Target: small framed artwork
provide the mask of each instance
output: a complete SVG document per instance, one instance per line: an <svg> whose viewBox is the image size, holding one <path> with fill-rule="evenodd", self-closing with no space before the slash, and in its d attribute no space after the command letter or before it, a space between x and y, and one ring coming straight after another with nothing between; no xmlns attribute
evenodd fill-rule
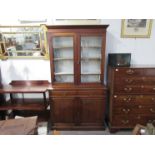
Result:
<svg viewBox="0 0 155 155"><path fill-rule="evenodd" d="M121 36L123 38L150 38L152 26L152 20L150 19L123 19L122 21Z"/></svg>

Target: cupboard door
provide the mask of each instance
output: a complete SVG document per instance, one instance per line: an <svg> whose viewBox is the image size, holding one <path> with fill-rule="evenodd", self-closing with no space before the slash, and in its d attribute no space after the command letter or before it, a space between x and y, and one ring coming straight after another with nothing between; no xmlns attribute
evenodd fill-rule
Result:
<svg viewBox="0 0 155 155"><path fill-rule="evenodd" d="M54 36L52 40L53 49L53 53L54 75L54 81L60 83L74 83L74 37L72 36L67 36L63 35L65 36Z"/></svg>
<svg viewBox="0 0 155 155"><path fill-rule="evenodd" d="M81 123L89 123L87 124L92 123L104 123L105 106L105 99L103 98L81 98Z"/></svg>
<svg viewBox="0 0 155 155"><path fill-rule="evenodd" d="M100 83L101 81L101 69L102 51L102 36L81 36L81 57L80 55L81 63L81 83L92 83L90 82Z"/></svg>
<svg viewBox="0 0 155 155"><path fill-rule="evenodd" d="M53 101L52 105L53 104L51 111L53 112L52 117L53 117L52 119L53 123L74 123L75 115L74 98L62 98L64 99L60 98L62 99L56 98L54 98Z"/></svg>

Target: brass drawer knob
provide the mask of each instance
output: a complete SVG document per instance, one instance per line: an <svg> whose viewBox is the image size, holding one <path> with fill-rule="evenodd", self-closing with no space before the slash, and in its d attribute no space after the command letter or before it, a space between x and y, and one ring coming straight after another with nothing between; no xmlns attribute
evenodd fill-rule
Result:
<svg viewBox="0 0 155 155"><path fill-rule="evenodd" d="M155 88L152 89L155 90Z"/></svg>
<svg viewBox="0 0 155 155"><path fill-rule="evenodd" d="M152 101L155 102L155 98L152 98Z"/></svg>
<svg viewBox="0 0 155 155"><path fill-rule="evenodd" d="M135 73L134 70L130 69L125 72L130 75L131 75Z"/></svg>
<svg viewBox="0 0 155 155"><path fill-rule="evenodd" d="M148 120L149 123L154 123L155 121L155 120Z"/></svg>
<svg viewBox="0 0 155 155"><path fill-rule="evenodd" d="M141 119L141 116L137 116L137 119Z"/></svg>
<svg viewBox="0 0 155 155"><path fill-rule="evenodd" d="M138 108L142 108L141 104L140 106L139 104Z"/></svg>
<svg viewBox="0 0 155 155"><path fill-rule="evenodd" d="M134 82L133 81L132 79L125 79L125 82L130 83Z"/></svg>
<svg viewBox="0 0 155 155"><path fill-rule="evenodd" d="M117 95L114 95L114 98L117 98Z"/></svg>
<svg viewBox="0 0 155 155"><path fill-rule="evenodd" d="M155 113L155 110L151 108L150 111L153 113Z"/></svg>
<svg viewBox="0 0 155 155"><path fill-rule="evenodd" d="M129 122L129 120L122 120L121 122L124 124L128 124Z"/></svg>
<svg viewBox="0 0 155 155"><path fill-rule="evenodd" d="M123 112L128 113L130 112L130 109L122 109Z"/></svg>
<svg viewBox="0 0 155 155"><path fill-rule="evenodd" d="M129 102L131 101L131 97L130 97L123 98L124 101Z"/></svg>
<svg viewBox="0 0 155 155"><path fill-rule="evenodd" d="M132 91L132 88L130 87L128 88L124 88L125 91L128 92Z"/></svg>

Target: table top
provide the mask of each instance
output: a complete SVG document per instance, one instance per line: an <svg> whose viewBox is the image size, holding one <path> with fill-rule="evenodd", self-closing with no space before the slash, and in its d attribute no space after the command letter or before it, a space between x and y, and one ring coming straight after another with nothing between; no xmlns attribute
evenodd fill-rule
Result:
<svg viewBox="0 0 155 155"><path fill-rule="evenodd" d="M1 88L0 89L0 94L9 93L43 93L47 91L52 89L52 87L49 83L49 85L45 84L47 85L29 86L20 86L20 85L18 86L6 85Z"/></svg>
<svg viewBox="0 0 155 155"><path fill-rule="evenodd" d="M35 134L36 130L37 116L33 117L28 117L24 118L12 119L8 120L0 121L0 135L30 135Z"/></svg>

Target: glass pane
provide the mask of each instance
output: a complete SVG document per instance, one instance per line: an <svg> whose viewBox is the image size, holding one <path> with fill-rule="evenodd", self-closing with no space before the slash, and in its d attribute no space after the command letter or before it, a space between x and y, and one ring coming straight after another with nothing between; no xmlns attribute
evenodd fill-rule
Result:
<svg viewBox="0 0 155 155"><path fill-rule="evenodd" d="M81 72L82 74L89 73L93 73L91 74L95 73L93 74L97 73L95 74L100 74L100 67L101 63L100 65L101 61L99 60L82 60L81 63Z"/></svg>
<svg viewBox="0 0 155 155"><path fill-rule="evenodd" d="M98 36L84 36L86 37L81 37L81 82L100 82L101 66L101 59L102 41L102 37Z"/></svg>
<svg viewBox="0 0 155 155"><path fill-rule="evenodd" d="M63 83L64 82L69 83L73 82L73 75L58 75L60 76L55 76L55 80L58 82Z"/></svg>
<svg viewBox="0 0 155 155"><path fill-rule="evenodd" d="M73 47L73 37L54 37L53 42L53 44L54 48L58 48L69 47Z"/></svg>
<svg viewBox="0 0 155 155"><path fill-rule="evenodd" d="M81 75L81 82L85 83L94 82L100 82L100 75Z"/></svg>
<svg viewBox="0 0 155 155"><path fill-rule="evenodd" d="M55 77L55 81L58 82L62 82L60 83L67 82L74 82L74 75L73 77L74 71L73 67L74 65L74 59L73 52L74 54L73 47L73 37L55 37L53 38L53 42L54 60L54 67L55 73L54 71Z"/></svg>

